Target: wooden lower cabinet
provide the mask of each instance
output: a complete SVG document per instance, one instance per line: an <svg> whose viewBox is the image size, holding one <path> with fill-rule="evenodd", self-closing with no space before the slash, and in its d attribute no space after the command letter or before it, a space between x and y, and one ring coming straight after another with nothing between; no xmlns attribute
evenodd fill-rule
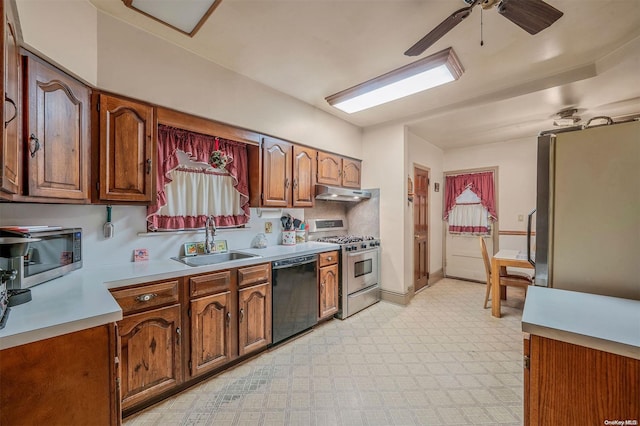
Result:
<svg viewBox="0 0 640 426"><path fill-rule="evenodd" d="M111 291L123 310L124 318L117 323L120 354L120 379L122 411L128 415L171 394L175 393L240 360L243 356L255 353L265 348L272 342L271 303L271 271L270 262L241 268L231 269L115 289Z"/></svg>
<svg viewBox="0 0 640 426"><path fill-rule="evenodd" d="M603 425L613 421L640 420L640 360L535 335L531 335L529 340L525 339L525 357L529 349L529 367L525 360L524 386L525 425Z"/></svg>
<svg viewBox="0 0 640 426"><path fill-rule="evenodd" d="M121 383L122 405L123 410L149 399L175 387L182 382L181 365L181 310L179 304L168 306L136 314L125 316L118 324L121 349Z"/></svg>
<svg viewBox="0 0 640 426"><path fill-rule="evenodd" d="M230 290L220 293L195 299L190 302L191 316L191 351L190 372L193 377L215 369L230 362L234 357L233 344L236 339L232 339L231 330L231 323L235 316L232 311Z"/></svg>
<svg viewBox="0 0 640 426"><path fill-rule="evenodd" d="M338 268L339 252L337 251L319 253L318 260L318 296L319 303L318 318L323 319L332 317L338 311L339 305L339 275Z"/></svg>
<svg viewBox="0 0 640 426"><path fill-rule="evenodd" d="M0 425L117 425L121 423L116 382L117 354L115 324L108 324L39 341L7 349L0 351Z"/></svg>
<svg viewBox="0 0 640 426"><path fill-rule="evenodd" d="M238 295L239 311L238 315L239 327L238 337L239 353L240 356L253 352L266 347L272 340L272 313L271 282L264 283L240 289Z"/></svg>

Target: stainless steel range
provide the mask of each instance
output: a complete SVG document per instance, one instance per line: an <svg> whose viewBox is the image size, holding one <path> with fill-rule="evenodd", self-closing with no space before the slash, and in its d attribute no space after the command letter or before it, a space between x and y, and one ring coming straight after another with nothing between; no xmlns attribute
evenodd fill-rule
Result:
<svg viewBox="0 0 640 426"><path fill-rule="evenodd" d="M379 260L380 254L380 240L371 236L348 235L343 219L310 219L309 224L309 234L310 240L339 244L341 248L340 265L339 312L335 315L339 318L344 319L366 308L380 300L380 264Z"/></svg>

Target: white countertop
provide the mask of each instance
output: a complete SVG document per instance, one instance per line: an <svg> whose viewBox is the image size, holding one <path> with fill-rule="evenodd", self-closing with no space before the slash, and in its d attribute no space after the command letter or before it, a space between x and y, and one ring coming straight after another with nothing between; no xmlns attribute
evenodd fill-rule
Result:
<svg viewBox="0 0 640 426"><path fill-rule="evenodd" d="M522 319L522 330L531 334L579 345L640 360L640 301L536 286L528 287Z"/></svg>
<svg viewBox="0 0 640 426"><path fill-rule="evenodd" d="M282 259L287 257L324 252L339 249L339 245L327 243L308 242L292 246L272 246L262 249L251 249L233 250L258 255L259 257L237 260L215 265L192 267L171 259L148 261L79 269L64 276L31 288L32 298L30 302L10 308L10 312L4 329L0 330L0 350L113 322L122 319L122 311L108 289L218 270L245 266Z"/></svg>

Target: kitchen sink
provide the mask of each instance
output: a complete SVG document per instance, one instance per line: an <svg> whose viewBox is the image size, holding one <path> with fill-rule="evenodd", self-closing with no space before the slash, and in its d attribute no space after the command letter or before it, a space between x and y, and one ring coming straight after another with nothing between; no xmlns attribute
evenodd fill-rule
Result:
<svg viewBox="0 0 640 426"><path fill-rule="evenodd" d="M172 259L193 267L210 265L247 259L261 257L257 255L238 252L229 252L227 253L223 253L205 254L193 256L177 257L173 257Z"/></svg>

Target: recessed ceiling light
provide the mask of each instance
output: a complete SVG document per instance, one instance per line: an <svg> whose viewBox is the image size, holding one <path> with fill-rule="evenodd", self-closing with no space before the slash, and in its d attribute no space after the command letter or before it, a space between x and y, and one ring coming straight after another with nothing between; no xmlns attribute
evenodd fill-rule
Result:
<svg viewBox="0 0 640 426"><path fill-rule="evenodd" d="M452 48L448 48L432 55L345 90L325 98L329 104L348 113L352 113L376 106L432 88L458 79L463 74L464 70Z"/></svg>
<svg viewBox="0 0 640 426"><path fill-rule="evenodd" d="M164 24L176 30L192 37L200 28L221 2L221 0L122 0L125 5L130 8Z"/></svg>

